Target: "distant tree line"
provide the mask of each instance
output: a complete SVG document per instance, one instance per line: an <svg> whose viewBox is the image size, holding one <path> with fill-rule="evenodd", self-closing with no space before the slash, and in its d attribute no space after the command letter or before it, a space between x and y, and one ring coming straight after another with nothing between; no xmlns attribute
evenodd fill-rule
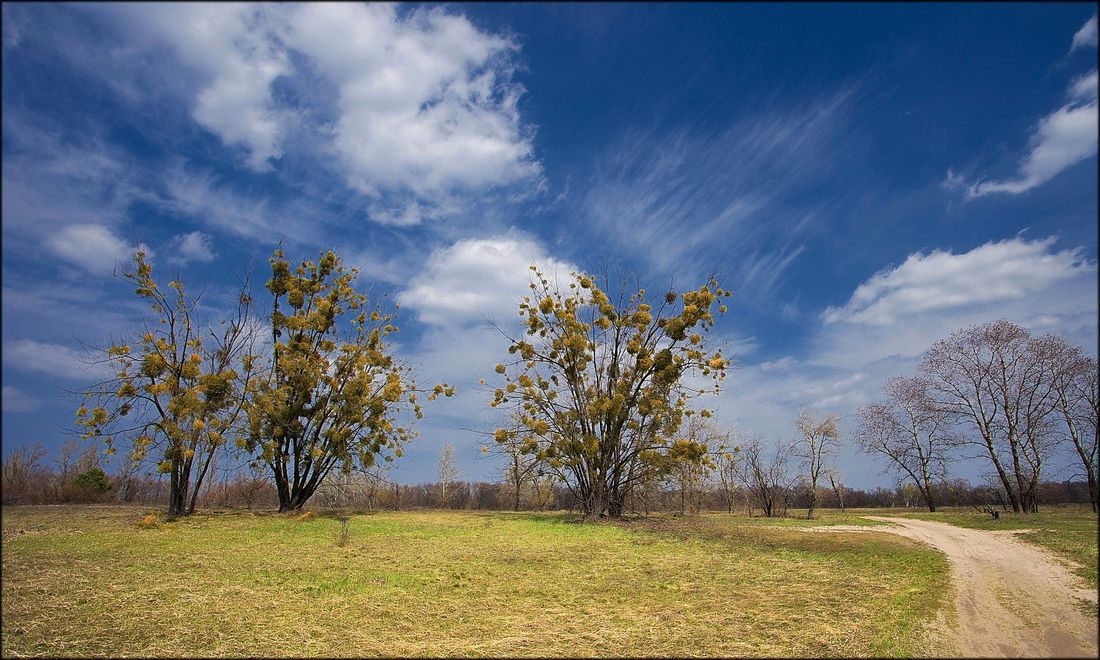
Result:
<svg viewBox="0 0 1100 660"><path fill-rule="evenodd" d="M356 510L410 510L414 509L568 511L583 514L583 507L568 487L549 479L523 483L518 496L508 481L461 481L394 484L383 469L337 476L327 479L310 501L310 508ZM38 447L24 447L10 453L2 465L2 504L122 503L162 507L170 501L171 482L162 473L148 472L141 474L106 470L92 445L77 454L75 445L67 445L67 451L52 465L43 463L45 452ZM626 514L691 513L702 511L726 511L757 516L767 515L764 500L748 485L725 488L716 474L699 483L667 481L634 491L624 503ZM278 507L278 493L274 484L262 471L236 466L207 480L196 499L197 508L271 510ZM861 508L924 508L922 494L909 483L893 487L820 489L814 501L818 509ZM1011 509L1003 492L988 484L974 485L960 478L936 483L935 495L942 506ZM1082 481L1042 482L1036 492L1041 505L1088 504L1088 483ZM774 497L772 516L786 515L790 509L808 510L812 498L806 481L794 479L788 489Z"/></svg>

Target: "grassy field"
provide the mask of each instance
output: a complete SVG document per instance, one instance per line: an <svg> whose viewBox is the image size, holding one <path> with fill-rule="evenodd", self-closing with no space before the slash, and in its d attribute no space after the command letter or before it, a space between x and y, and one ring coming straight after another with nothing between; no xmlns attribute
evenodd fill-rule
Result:
<svg viewBox="0 0 1100 660"><path fill-rule="evenodd" d="M988 530L1034 530L1019 534L1017 538L1046 548L1062 559L1079 575L1087 580L1093 587L1097 587L1098 541L1098 517L1086 506L1043 507L1038 514L1017 514L1002 511L999 520L993 520L989 515L969 509L949 509L933 513L908 510L885 510L879 515L894 515L943 522L963 527Z"/></svg>
<svg viewBox="0 0 1100 660"><path fill-rule="evenodd" d="M893 535L806 532L781 523L721 515L584 525L563 514L396 512L351 515L349 540L340 547L341 521L324 515L308 520L274 514L205 514L148 529L138 526L146 509L105 507L5 507L3 512L2 655L303 655L336 656L402 655L559 656L906 656L921 651L922 625L949 603L947 562L940 554ZM813 524L863 521L830 516Z"/></svg>

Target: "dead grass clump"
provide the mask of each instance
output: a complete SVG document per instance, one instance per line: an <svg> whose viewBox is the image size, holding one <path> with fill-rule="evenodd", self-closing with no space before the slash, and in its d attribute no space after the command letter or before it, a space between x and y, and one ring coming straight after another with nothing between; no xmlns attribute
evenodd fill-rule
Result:
<svg viewBox="0 0 1100 660"><path fill-rule="evenodd" d="M136 523L139 528L146 529L158 528L159 524L158 520L155 514L149 514L144 516L141 520Z"/></svg>
<svg viewBox="0 0 1100 660"><path fill-rule="evenodd" d="M296 520L300 522L304 522L313 520L317 517L315 511L308 511L296 517Z"/></svg>

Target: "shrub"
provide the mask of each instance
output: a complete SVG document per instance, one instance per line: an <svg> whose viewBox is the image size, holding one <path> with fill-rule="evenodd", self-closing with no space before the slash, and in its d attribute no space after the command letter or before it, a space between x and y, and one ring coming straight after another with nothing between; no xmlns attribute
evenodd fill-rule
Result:
<svg viewBox="0 0 1100 660"><path fill-rule="evenodd" d="M96 467L89 470L76 476L73 482L75 486L83 490L98 494L102 494L110 491L112 487L106 474L101 468Z"/></svg>

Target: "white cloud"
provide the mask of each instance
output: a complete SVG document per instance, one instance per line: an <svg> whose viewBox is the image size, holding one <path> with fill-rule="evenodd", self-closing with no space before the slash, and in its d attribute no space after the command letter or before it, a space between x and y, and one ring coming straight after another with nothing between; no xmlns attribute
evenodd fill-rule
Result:
<svg viewBox="0 0 1100 660"><path fill-rule="evenodd" d="M164 211L203 223L208 227L225 231L265 244L273 244L285 238L300 242L311 242L320 233L319 220L316 209L299 204L297 209L273 205L267 197L253 197L239 194L227 186L219 183L215 177L207 173L191 171L178 165L166 169L162 174L161 184L164 194L154 201Z"/></svg>
<svg viewBox="0 0 1100 660"><path fill-rule="evenodd" d="M136 249L143 249L150 260L154 255L153 251L143 244L136 246L129 245L117 236L111 228L97 224L80 224L64 227L46 239L46 244L55 254L96 274L108 274L117 266L132 256Z"/></svg>
<svg viewBox="0 0 1100 660"><path fill-rule="evenodd" d="M530 264L538 265L552 282L556 277L564 285L569 272L577 270L575 266L549 256L539 243L516 232L485 239L467 239L437 250L430 255L422 272L413 278L398 298L403 307L413 309L422 322L439 325L472 323L485 318L498 321L517 316L519 300L529 292Z"/></svg>
<svg viewBox="0 0 1100 660"><path fill-rule="evenodd" d="M1067 93L1071 101L1038 121L1029 138L1029 152L1020 160L1016 177L997 181L979 181L966 188L966 199L972 199L995 193L1020 194L1045 183L1076 163L1096 155L1098 146L1097 73L1095 69L1071 81ZM1086 45L1096 46L1096 15L1074 36L1073 49ZM942 185L949 189L963 187L963 179L950 170Z"/></svg>
<svg viewBox="0 0 1100 660"><path fill-rule="evenodd" d="M966 253L955 254L948 250L935 250L927 254L913 253L898 267L880 271L858 287L844 307L827 307L822 317L826 324L839 322L884 326L928 313L1018 299L1050 288L1058 283L1095 272L1095 265L1082 258L1082 249L1050 251L1055 239L1029 241L1018 237L1010 240L986 243Z"/></svg>
<svg viewBox="0 0 1100 660"><path fill-rule="evenodd" d="M951 168L949 168L944 179L941 183L941 187L948 190L955 190L963 187L966 185L965 178L962 174L956 172Z"/></svg>
<svg viewBox="0 0 1100 660"><path fill-rule="evenodd" d="M1019 239L988 243L959 255L946 250L913 253L899 266L878 272L856 288L846 306L827 309L821 316L822 325L811 329L799 354L754 363L746 361L731 371L718 400L707 404L723 424L763 433L775 441L793 438L792 422L800 405L841 416L842 437L846 439L855 422L854 409L881 396L881 385L891 376L913 373L920 356L932 343L959 328L1004 317L1038 333L1054 332L1094 353L1097 339L1097 265L1080 257L1085 249L1056 250L1053 239L1030 241ZM838 460L845 466L850 486L869 487L879 483L877 462L854 452L849 444ZM982 468L976 464L957 463L958 475L972 477Z"/></svg>
<svg viewBox="0 0 1100 660"><path fill-rule="evenodd" d="M1098 43L1097 22L1097 16L1095 13L1075 34L1072 41L1070 53L1080 48L1091 47L1096 48Z"/></svg>
<svg viewBox="0 0 1100 660"><path fill-rule="evenodd" d="M463 16L440 9L419 8L400 14L393 3L311 3L296 5L193 5L185 3L108 8L173 48L180 59L201 73L192 117L227 143L245 145L250 166L262 170L291 147L293 131L313 131L301 144L323 142L322 156L335 156L348 185L380 202L378 221L411 225L447 206L451 194L540 179L541 167L534 156L531 129L521 124L517 103L524 89L513 81L512 57L519 47L506 37L482 32ZM289 100L276 91L278 80L298 80L309 90Z"/></svg>
<svg viewBox="0 0 1100 660"><path fill-rule="evenodd" d="M36 342L35 340L23 339L3 342L3 362L21 370L40 373L69 380L92 381L104 377L109 371L104 364L90 363L87 356L69 347L57 344Z"/></svg>
<svg viewBox="0 0 1100 660"><path fill-rule="evenodd" d="M13 386L2 386L2 410L6 413L11 413L30 412L38 408L41 403L38 399L28 394Z"/></svg>
<svg viewBox="0 0 1100 660"><path fill-rule="evenodd" d="M255 169L261 170L270 168L269 160L280 156L284 119L271 98L271 83L288 70L287 53L277 45L278 28L277 17L283 10L277 5L178 3L166 3L154 6L124 5L103 9L129 22L136 37L158 39L169 46L185 64L196 69L206 80L193 102L192 115L198 123L220 137L226 144L241 145L248 150L247 163Z"/></svg>
<svg viewBox="0 0 1100 660"><path fill-rule="evenodd" d="M1074 80L1070 87L1069 93L1072 98L1087 101L1096 99L1098 92L1098 72L1095 68L1094 70L1081 76Z"/></svg>
<svg viewBox="0 0 1100 660"><path fill-rule="evenodd" d="M184 264L190 262L210 262L215 258L212 237L200 231L195 231L175 236L169 243L175 253L167 260L173 263Z"/></svg>
<svg viewBox="0 0 1100 660"><path fill-rule="evenodd" d="M336 127L334 145L348 167L349 182L366 193L382 188L405 190L431 198L452 188L484 188L538 175L531 140L522 133L516 104L523 89L511 82L510 54L519 47L506 38L481 32L465 18L438 10L417 10L401 19L391 4L302 4L293 14L288 42L313 58L319 70L340 88L340 116Z"/></svg>
<svg viewBox="0 0 1100 660"><path fill-rule="evenodd" d="M1017 194L1025 192L1050 180L1067 168L1097 153L1098 134L1097 127L1097 103L1094 94L1092 102L1081 104L1068 104L1040 120L1030 140L1031 149L1021 162L1016 179L975 183L967 189L966 198L976 198L992 193L1002 193Z"/></svg>
<svg viewBox="0 0 1100 660"><path fill-rule="evenodd" d="M683 127L669 131L660 126L626 133L602 157L593 175L574 201L598 241L613 241L617 250L641 257L653 269L692 281L710 274L707 269L721 269L727 276L727 284L741 292L751 289L755 298L764 300L803 251L803 241L820 205L828 202L818 194L812 207L791 200L809 199L805 192L826 177L853 141L843 139L849 127L847 119L855 87L793 107L766 106L730 121L728 128L717 134Z"/></svg>

